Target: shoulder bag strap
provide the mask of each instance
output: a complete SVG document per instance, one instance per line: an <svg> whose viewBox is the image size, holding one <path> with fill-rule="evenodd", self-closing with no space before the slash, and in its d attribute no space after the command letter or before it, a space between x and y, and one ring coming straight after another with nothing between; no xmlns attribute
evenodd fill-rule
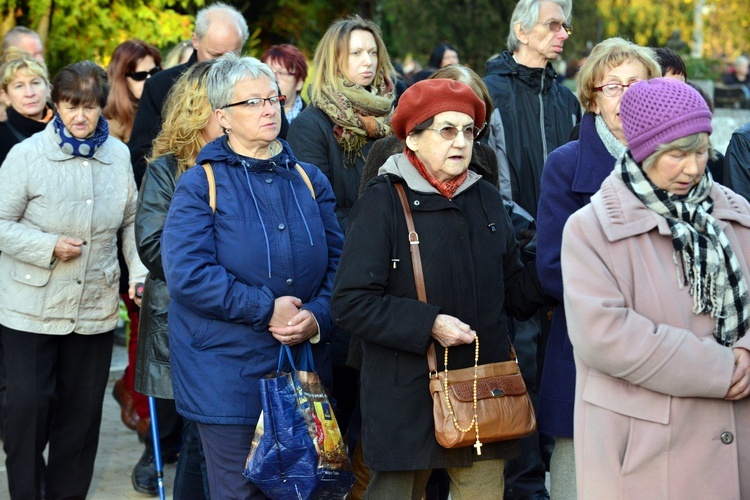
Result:
<svg viewBox="0 0 750 500"><path fill-rule="evenodd" d="M9 119L6 119L4 123L5 123L8 128L13 134L20 143L26 139L20 132L17 128L12 125Z"/></svg>
<svg viewBox="0 0 750 500"><path fill-rule="evenodd" d="M306 173L302 167L298 164L296 164L295 167L297 171L298 171L311 193L313 199L315 200L316 198L315 194L314 189L308 175Z"/></svg>
<svg viewBox="0 0 750 500"><path fill-rule="evenodd" d="M427 302L421 258L419 247L419 239L414 224L410 208L405 193L402 183L395 183L394 185L397 191L404 213L409 234L410 250L412 260L414 276L419 300L423 302ZM434 342L431 342L427 352L428 363L430 374L437 372L437 366Z"/></svg>
<svg viewBox="0 0 750 500"><path fill-rule="evenodd" d="M212 210L212 213L215 213L216 209L216 186L215 179L212 167L210 163L203 163L202 166L206 173L209 189L209 204Z"/></svg>

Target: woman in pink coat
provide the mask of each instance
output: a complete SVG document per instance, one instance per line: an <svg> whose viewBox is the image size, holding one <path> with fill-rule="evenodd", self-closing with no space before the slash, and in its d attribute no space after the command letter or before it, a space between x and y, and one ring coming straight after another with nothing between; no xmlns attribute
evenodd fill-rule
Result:
<svg viewBox="0 0 750 500"><path fill-rule="evenodd" d="M562 265L567 321L577 368L574 435L579 499L750 499L750 355L748 275L750 260L750 205L740 196L714 182L705 166L713 151L708 137L712 130L710 112L699 93L681 82L659 78L634 84L622 98L619 111L629 147L589 204L568 220L563 236Z"/></svg>

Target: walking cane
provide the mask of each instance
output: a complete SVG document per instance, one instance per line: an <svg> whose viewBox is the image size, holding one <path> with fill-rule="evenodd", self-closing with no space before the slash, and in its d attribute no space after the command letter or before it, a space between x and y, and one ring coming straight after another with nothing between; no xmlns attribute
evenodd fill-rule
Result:
<svg viewBox="0 0 750 500"><path fill-rule="evenodd" d="M155 459L155 467L156 471L158 488L160 500L165 500L165 490L163 478L163 469L161 453L156 409L155 398L151 396L148 397L149 404L149 408L151 419L151 431L153 443Z"/></svg>

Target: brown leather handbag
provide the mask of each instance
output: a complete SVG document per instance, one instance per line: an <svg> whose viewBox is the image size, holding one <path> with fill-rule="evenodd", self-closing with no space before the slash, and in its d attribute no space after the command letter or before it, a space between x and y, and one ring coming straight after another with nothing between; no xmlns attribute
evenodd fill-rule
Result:
<svg viewBox="0 0 750 500"><path fill-rule="evenodd" d="M516 439L533 434L536 430L536 421L533 407L518 365L514 348L509 340L511 361L479 365L479 339L475 336L475 362L474 367L448 371L448 347L444 352L444 372L438 372L434 342L430 346L427 353L431 394L433 399L433 410L436 439L441 446L448 448L474 446L480 456L482 443ZM427 302L418 237L402 184L395 184L404 211L409 234L410 248L419 301Z"/></svg>

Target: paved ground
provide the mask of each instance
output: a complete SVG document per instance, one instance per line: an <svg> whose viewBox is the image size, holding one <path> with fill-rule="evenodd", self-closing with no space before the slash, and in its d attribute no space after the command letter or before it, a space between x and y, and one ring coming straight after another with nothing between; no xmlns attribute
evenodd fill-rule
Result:
<svg viewBox="0 0 750 500"><path fill-rule="evenodd" d="M88 498L94 500L111 500L115 499L142 500L152 497L135 492L131 483L131 475L133 467L143 453L143 445L138 441L137 434L124 426L120 419L120 407L111 395L112 388L115 380L121 376L127 360L125 347L115 346L109 384L105 396L99 446L93 479ZM4 454L0 448L0 499L8 498ZM167 498L171 499L172 487L176 464L165 465L164 472Z"/></svg>

